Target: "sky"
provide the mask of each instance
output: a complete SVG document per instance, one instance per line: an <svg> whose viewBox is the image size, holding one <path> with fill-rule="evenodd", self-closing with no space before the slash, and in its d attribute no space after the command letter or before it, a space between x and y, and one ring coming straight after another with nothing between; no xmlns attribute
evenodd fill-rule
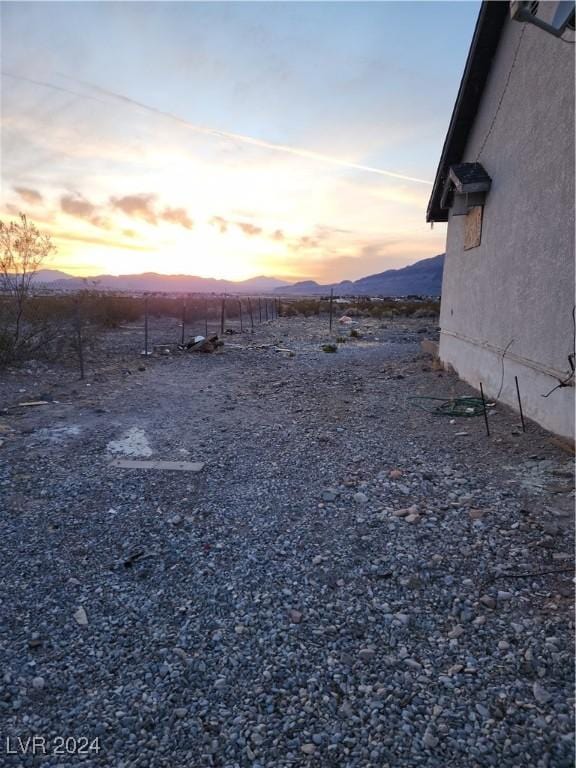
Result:
<svg viewBox="0 0 576 768"><path fill-rule="evenodd" d="M479 9L479 2L404 2L1 2L0 9L1 56L0 219L10 221L21 211L51 236L58 250L48 266L78 275L121 274L154 271L241 280L259 275L333 283L403 266L444 251L445 227L425 224L426 206Z"/></svg>

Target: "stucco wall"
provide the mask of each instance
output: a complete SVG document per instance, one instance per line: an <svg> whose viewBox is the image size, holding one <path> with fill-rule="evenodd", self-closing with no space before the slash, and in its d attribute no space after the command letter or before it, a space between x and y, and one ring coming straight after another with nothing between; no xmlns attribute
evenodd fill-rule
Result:
<svg viewBox="0 0 576 768"><path fill-rule="evenodd" d="M548 398L542 398L569 371L568 354L573 351L574 259L574 47L537 28L507 20L501 40L463 161L480 160L493 180L484 210L481 245L468 251L463 250L465 216L450 216L442 292L440 357L476 388L481 380L491 397L499 393L502 401L516 405L514 374L519 378L525 414L552 431L565 436L574 437L574 388L559 389ZM504 98L483 150L481 149L496 113L521 34L517 58ZM505 348L504 378L502 382L502 358Z"/></svg>

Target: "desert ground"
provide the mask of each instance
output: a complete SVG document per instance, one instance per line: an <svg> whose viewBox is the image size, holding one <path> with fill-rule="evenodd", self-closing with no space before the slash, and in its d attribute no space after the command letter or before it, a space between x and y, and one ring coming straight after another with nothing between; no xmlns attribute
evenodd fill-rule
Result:
<svg viewBox="0 0 576 768"><path fill-rule="evenodd" d="M517 413L497 404L489 409L490 438L482 417L440 417L420 409L412 397L477 394L421 352L420 341L437 333L431 320L358 321L359 339L347 338L334 355L321 350L330 339L325 318L281 318L226 337L224 348L212 354L184 352L141 358L141 327L110 330L81 382L73 368L34 363L2 372L0 379L0 542L0 766L82 766L113 768L282 768L289 766L372 768L428 767L569 768L574 764L573 717L573 459L552 437L530 422L523 434ZM156 329L150 343L175 340L176 329Z"/></svg>

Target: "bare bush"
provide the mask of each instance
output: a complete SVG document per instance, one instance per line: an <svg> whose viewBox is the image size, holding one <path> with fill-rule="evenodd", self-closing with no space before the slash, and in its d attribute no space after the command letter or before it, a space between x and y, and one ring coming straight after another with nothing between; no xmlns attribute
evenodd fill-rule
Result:
<svg viewBox="0 0 576 768"><path fill-rule="evenodd" d="M7 361L19 356L33 343L37 329L25 328L24 317L26 307L31 295L31 285L35 274L47 258L55 249L48 234L42 233L21 213L19 222L11 221L8 225L0 221L0 287L4 300L1 305L0 330L0 359Z"/></svg>

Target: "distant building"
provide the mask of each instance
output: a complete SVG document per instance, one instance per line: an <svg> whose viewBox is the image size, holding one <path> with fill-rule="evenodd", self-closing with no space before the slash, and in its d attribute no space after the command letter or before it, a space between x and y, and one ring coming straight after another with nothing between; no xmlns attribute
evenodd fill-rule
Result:
<svg viewBox="0 0 576 768"><path fill-rule="evenodd" d="M442 288L440 358L477 389L481 381L488 395L516 407L515 375L519 383L524 414L551 431L574 438L574 129L574 52L573 11L562 40L535 24L549 22L563 3L511 3L491 0L482 4L427 210L427 222L449 222ZM537 14L537 18L521 22L510 17L520 9L525 14Z"/></svg>

